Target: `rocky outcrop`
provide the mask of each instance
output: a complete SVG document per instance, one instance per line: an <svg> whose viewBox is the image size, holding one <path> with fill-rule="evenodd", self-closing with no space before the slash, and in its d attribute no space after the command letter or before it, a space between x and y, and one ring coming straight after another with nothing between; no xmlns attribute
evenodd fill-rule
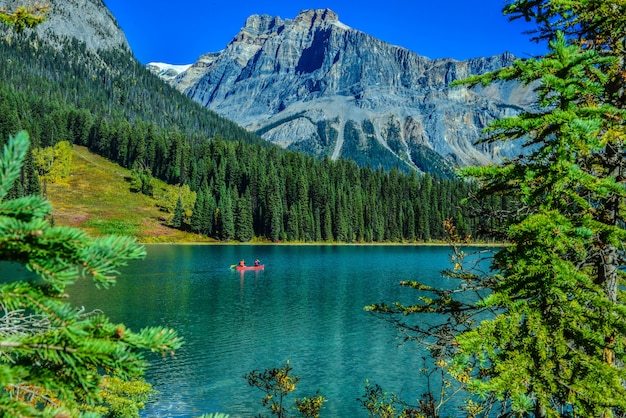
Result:
<svg viewBox="0 0 626 418"><path fill-rule="evenodd" d="M58 47L63 41L75 39L85 43L86 47L93 51L121 48L130 51L126 37L115 19L102 0L70 0L43 2L39 0L0 0L0 9L12 12L19 6L29 6L45 4L49 5L46 21L35 29L40 37Z"/></svg>
<svg viewBox="0 0 626 418"><path fill-rule="evenodd" d="M515 57L507 53L498 56L461 61L450 59L431 60L401 47L391 45L341 23L336 13L326 10L304 10L293 20L254 14L246 20L245 25L224 50L201 56L198 61L170 82L181 91L203 105L261 135L268 140L287 148L335 158L347 157L372 166L415 168L424 171L442 170L454 165L485 164L517 150L474 145L482 130L494 118L514 114L532 103L533 93L515 84L495 84L487 88L450 87L450 83L476 73L490 71L509 65Z"/></svg>

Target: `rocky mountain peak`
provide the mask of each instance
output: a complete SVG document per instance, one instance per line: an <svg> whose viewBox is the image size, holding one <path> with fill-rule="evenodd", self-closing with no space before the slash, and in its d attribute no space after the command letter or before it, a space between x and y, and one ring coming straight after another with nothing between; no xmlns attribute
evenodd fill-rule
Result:
<svg viewBox="0 0 626 418"><path fill-rule="evenodd" d="M449 174L452 166L489 163L518 152L514 145L506 144L507 148L475 144L491 120L516 113L530 106L535 98L532 90L514 83L496 83L486 88L451 87L451 83L474 74L497 70L511 64L515 57L508 53L462 61L451 59L433 60L401 47L392 45L341 23L337 14L328 9L303 10L293 19L256 15L250 17L235 39L220 52L204 55L191 67L169 82L192 99L283 147L320 156L352 158L362 165L387 168L394 167Z"/></svg>
<svg viewBox="0 0 626 418"><path fill-rule="evenodd" d="M258 36L260 35L274 32L283 25L283 20L279 17L272 17L268 15L252 15L246 19L245 24L238 36L244 33L253 36Z"/></svg>
<svg viewBox="0 0 626 418"><path fill-rule="evenodd" d="M244 26L231 42L231 44L243 43L251 45L261 45L271 38L278 36L285 30L292 32L304 32L313 33L332 24L347 28L347 26L340 24L338 14L329 9L311 9L302 11L293 19L283 19L266 15L260 15L256 14L251 16L246 19Z"/></svg>
<svg viewBox="0 0 626 418"><path fill-rule="evenodd" d="M299 13L294 20L294 23L304 25L310 27L316 26L320 26L331 23L339 22L339 18L337 14L333 11L329 9L310 9L308 10L304 10Z"/></svg>

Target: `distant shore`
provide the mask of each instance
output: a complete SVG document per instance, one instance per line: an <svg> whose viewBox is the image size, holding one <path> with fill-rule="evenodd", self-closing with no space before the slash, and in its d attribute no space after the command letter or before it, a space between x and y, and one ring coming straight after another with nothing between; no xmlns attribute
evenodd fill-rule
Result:
<svg viewBox="0 0 626 418"><path fill-rule="evenodd" d="M352 243L330 242L282 242L260 241L241 242L239 241L176 241L168 242L164 241L158 242L143 241L139 240L142 245L247 245L292 246L451 246L451 244L446 242L356 242ZM507 243L481 242L471 242L458 245L461 247L506 247Z"/></svg>

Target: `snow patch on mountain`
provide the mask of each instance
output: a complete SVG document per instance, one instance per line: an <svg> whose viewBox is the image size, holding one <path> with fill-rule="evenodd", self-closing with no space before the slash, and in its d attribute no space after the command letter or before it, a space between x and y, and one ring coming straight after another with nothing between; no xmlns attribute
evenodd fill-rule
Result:
<svg viewBox="0 0 626 418"><path fill-rule="evenodd" d="M175 78L178 75L186 71L193 64L185 64L179 65L157 62L150 62L146 67L155 74L161 78L167 80Z"/></svg>

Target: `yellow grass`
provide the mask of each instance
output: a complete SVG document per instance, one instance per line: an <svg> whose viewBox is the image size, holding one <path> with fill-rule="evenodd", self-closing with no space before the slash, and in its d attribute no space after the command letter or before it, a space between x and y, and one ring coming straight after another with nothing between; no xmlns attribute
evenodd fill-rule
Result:
<svg viewBox="0 0 626 418"><path fill-rule="evenodd" d="M72 168L70 177L59 182L47 185L47 197L53 206L54 221L56 225L63 225L81 228L94 235L109 234L120 234L133 236L146 243L207 242L215 242L205 237L171 228L166 225L171 216L158 208L156 199L142 194L130 192L130 170L125 169L91 152L87 148L80 146L73 146ZM172 187L160 182L157 187Z"/></svg>

